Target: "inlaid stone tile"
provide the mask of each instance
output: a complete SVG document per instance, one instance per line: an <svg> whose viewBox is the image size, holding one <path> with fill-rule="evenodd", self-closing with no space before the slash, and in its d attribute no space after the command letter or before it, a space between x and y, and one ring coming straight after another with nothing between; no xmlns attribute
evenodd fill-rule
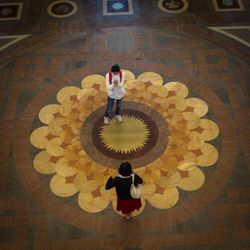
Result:
<svg viewBox="0 0 250 250"><path fill-rule="evenodd" d="M23 2L16 2L14 3L0 3L0 21L15 20L21 19L23 6Z"/></svg>
<svg viewBox="0 0 250 250"><path fill-rule="evenodd" d="M133 15L133 1L131 0L103 0L103 15L106 16L127 15Z"/></svg>

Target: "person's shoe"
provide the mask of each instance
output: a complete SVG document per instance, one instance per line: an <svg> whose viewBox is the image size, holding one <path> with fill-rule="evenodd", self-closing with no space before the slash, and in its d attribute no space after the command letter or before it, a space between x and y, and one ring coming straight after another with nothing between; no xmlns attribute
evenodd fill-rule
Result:
<svg viewBox="0 0 250 250"><path fill-rule="evenodd" d="M104 117L104 124L107 125L109 124L109 118L108 117Z"/></svg>
<svg viewBox="0 0 250 250"><path fill-rule="evenodd" d="M124 121L123 120L121 115L117 115L115 116L118 121L120 122Z"/></svg>

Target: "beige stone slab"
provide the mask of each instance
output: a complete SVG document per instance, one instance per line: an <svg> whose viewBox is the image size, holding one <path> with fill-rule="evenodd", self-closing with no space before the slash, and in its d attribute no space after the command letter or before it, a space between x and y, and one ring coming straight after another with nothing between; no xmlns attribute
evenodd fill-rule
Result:
<svg viewBox="0 0 250 250"><path fill-rule="evenodd" d="M55 114L59 112L60 112L60 107L62 107L58 104L51 104L46 106L41 109L38 116L39 116L39 120L45 124L48 124L55 118L54 115Z"/></svg>
<svg viewBox="0 0 250 250"><path fill-rule="evenodd" d="M73 86L67 86L69 87L62 88L57 94L57 99L59 103L62 103L68 100L70 100L71 96L76 96L80 90L80 88Z"/></svg>
<svg viewBox="0 0 250 250"><path fill-rule="evenodd" d="M93 197L94 196L90 193L84 193L80 192L78 198L78 203L81 208L85 211L91 213L97 213L103 210L108 206L109 202L110 201L105 200L103 196Z"/></svg>
<svg viewBox="0 0 250 250"><path fill-rule="evenodd" d="M173 82L169 82L165 84L164 83L164 87L168 89L167 90L171 93L172 91L172 94L180 97L185 98L188 96L189 92L189 91L186 85L180 82L172 81Z"/></svg>
<svg viewBox="0 0 250 250"><path fill-rule="evenodd" d="M48 126L43 126L38 128L33 131L30 137L30 141L32 145L40 149L42 149L46 148L49 142L49 141L46 137L50 132Z"/></svg>
<svg viewBox="0 0 250 250"><path fill-rule="evenodd" d="M51 174L55 173L55 163L54 163L50 161L51 156L46 150L38 153L35 157L33 163L34 167L36 170L38 172L42 174Z"/></svg>
<svg viewBox="0 0 250 250"><path fill-rule="evenodd" d="M186 191L193 191L198 189L203 185L205 181L205 177L203 173L198 167L194 167L191 171L188 172L188 177L182 178L180 179L178 183L178 187Z"/></svg>
<svg viewBox="0 0 250 250"><path fill-rule="evenodd" d="M148 202L153 206L159 209L166 209L172 207L178 202L179 198L179 193L177 189L175 188L166 188L163 193L164 194L160 194L156 193L152 195L148 195L147 198Z"/></svg>
<svg viewBox="0 0 250 250"><path fill-rule="evenodd" d="M145 83L147 82L151 82L154 86L155 85L161 86L163 83L163 79L160 74L153 72L145 72L141 74L136 78L139 80Z"/></svg>
<svg viewBox="0 0 250 250"><path fill-rule="evenodd" d="M66 178L58 175L54 175L51 180L50 183L50 188L53 193L58 196L63 197L67 197L71 196L76 193L78 192L78 191L73 183L68 183L66 182Z"/></svg>

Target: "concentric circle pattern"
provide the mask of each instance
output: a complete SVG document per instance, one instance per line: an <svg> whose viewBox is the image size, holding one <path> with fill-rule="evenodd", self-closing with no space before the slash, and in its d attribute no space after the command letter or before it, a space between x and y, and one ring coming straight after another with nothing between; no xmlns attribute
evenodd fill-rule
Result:
<svg viewBox="0 0 250 250"><path fill-rule="evenodd" d="M32 132L29 140L33 146L41 150L35 157L33 163L35 170L42 174L53 175L50 182L50 188L53 193L60 197L78 196L77 200L80 207L87 212L94 213L102 211L112 202L114 207L116 198L114 190L106 191L105 184L110 175L116 175L118 165L114 166L110 165L108 160L99 160L92 155L105 155L97 145L103 144L103 148L110 152L109 158L112 159L112 154L117 151L120 155L119 161L125 158L133 163L135 170L144 180L143 208L133 215L139 214L149 202L154 207L160 209L167 209L173 207L179 200L179 190L192 191L199 189L205 183L205 176L202 169L213 165L217 162L219 155L217 149L208 143L219 135L219 128L215 122L203 117L208 113L208 105L203 100L194 97L188 98L189 91L186 85L180 82L169 82L164 84L164 79L156 72L144 72L136 78L134 74L128 70L124 70L126 95L124 101L125 110L123 123L119 124L115 119L111 121L110 127L103 127L102 120L107 98L105 86L105 78L101 75L95 74L86 76L81 82L82 88L71 86L61 89L57 94L58 103L45 106L39 111L39 118L43 125ZM123 135L119 135L119 129L112 134L111 129L122 125ZM149 146L151 139L152 133L155 138L154 143ZM140 155L128 155L132 152L140 151ZM90 144L90 151L85 147ZM142 158L148 158L147 162Z"/></svg>
<svg viewBox="0 0 250 250"><path fill-rule="evenodd" d="M135 168L146 165L150 163L161 155L166 150L168 139L168 127L165 119L155 110L143 104L136 102L123 101L123 118L126 122L120 123L115 119L112 119L110 125L104 129L109 132L106 134L107 142L111 140L113 149L120 147L120 149L126 147L126 150L112 150L105 145L102 140L101 134L104 128L103 119L103 115L105 110L105 106L101 107L90 114L84 121L81 132L81 138L82 146L91 159L103 165L117 169L121 162L128 159ZM136 122L138 124L131 124L126 117L133 117L132 123ZM141 132L139 129L145 126Z"/></svg>

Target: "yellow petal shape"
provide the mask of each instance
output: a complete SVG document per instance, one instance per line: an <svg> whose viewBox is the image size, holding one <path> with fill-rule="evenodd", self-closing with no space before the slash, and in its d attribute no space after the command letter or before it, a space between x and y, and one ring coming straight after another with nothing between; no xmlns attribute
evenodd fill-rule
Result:
<svg viewBox="0 0 250 250"><path fill-rule="evenodd" d="M187 125L186 125L190 130L193 129L194 129L199 126L200 121L200 117L197 115L191 112L184 112L183 114L183 118L187 121Z"/></svg>
<svg viewBox="0 0 250 250"><path fill-rule="evenodd" d="M80 88L73 86L67 86L69 87L62 88L57 94L57 99L59 103L62 103L68 100L70 100L71 96L76 96L80 90Z"/></svg>
<svg viewBox="0 0 250 250"><path fill-rule="evenodd" d="M60 136L61 132L62 134L63 128L66 124L67 120L64 118L60 117L58 118L57 118L51 121L48 127L49 128L49 132L53 135Z"/></svg>
<svg viewBox="0 0 250 250"><path fill-rule="evenodd" d="M167 188L175 188L180 180L181 178L180 174L178 174L180 173L176 171L170 174L170 175L166 177L161 177L158 181L157 179L157 183L162 187Z"/></svg>
<svg viewBox="0 0 250 250"><path fill-rule="evenodd" d="M100 190L101 194L104 199L108 201L112 201L116 199L117 199L116 192L114 188L110 189L111 190L106 190L105 187L101 187Z"/></svg>
<svg viewBox="0 0 250 250"><path fill-rule="evenodd" d="M88 99L90 96L94 96L97 95L98 91L96 89L92 88L85 88L81 90L80 90L77 95L77 99L81 102L88 100Z"/></svg>
<svg viewBox="0 0 250 250"><path fill-rule="evenodd" d="M75 186L77 189L78 190L83 193L89 193L97 189L99 185L93 180L88 180L87 177L83 174L78 174L75 179L74 182Z"/></svg>
<svg viewBox="0 0 250 250"><path fill-rule="evenodd" d="M92 88L94 84L101 85L105 85L105 77L101 75L97 74L93 74L86 76L81 82L82 89L83 88Z"/></svg>
<svg viewBox="0 0 250 250"><path fill-rule="evenodd" d="M59 157L57 156L62 156L64 152L63 148L61 146L61 142L60 138L55 138L51 140L50 140L47 146L47 152L52 156Z"/></svg>
<svg viewBox="0 0 250 250"><path fill-rule="evenodd" d="M51 104L46 106L41 109L38 116L39 116L39 120L45 124L49 124L55 117L54 118L54 114L58 113L60 111L60 107L62 107L58 104Z"/></svg>
<svg viewBox="0 0 250 250"><path fill-rule="evenodd" d="M184 153L183 156L184 160L190 162L196 162L196 158L197 156L192 152L188 151Z"/></svg>
<svg viewBox="0 0 250 250"><path fill-rule="evenodd" d="M101 173L103 175L107 175L107 173L104 174L103 172L105 172L108 168L94 161L91 162L91 167L94 171L96 173Z"/></svg>
<svg viewBox="0 0 250 250"><path fill-rule="evenodd" d="M191 171L188 172L188 177L181 178L179 181L178 186L179 187L184 190L187 191L193 191L198 189L203 185L205 181L205 177L203 173L198 167L194 167Z"/></svg>
<svg viewBox="0 0 250 250"><path fill-rule="evenodd" d="M202 135L196 131L191 131L189 135L190 140L188 144L188 150L195 150L201 148L201 146L205 143Z"/></svg>
<svg viewBox="0 0 250 250"><path fill-rule="evenodd" d="M99 94L95 96L95 101L99 102L98 101L101 103L105 102L106 105L107 99L107 91L105 88L105 93L99 93Z"/></svg>
<svg viewBox="0 0 250 250"><path fill-rule="evenodd" d="M133 171L139 175L139 176L143 174L146 170L146 168L145 167L141 167L139 168L135 168Z"/></svg>
<svg viewBox="0 0 250 250"><path fill-rule="evenodd" d="M63 158L59 159L56 163L56 165L55 169L57 173L57 175L59 175L63 177L67 177L75 175L77 172L75 167L70 166L69 161L67 159Z"/></svg>
<svg viewBox="0 0 250 250"><path fill-rule="evenodd" d="M186 101L188 105L188 106L193 108L193 113L197 114L200 117L202 117L207 114L208 110L208 106L206 102L199 98L189 98L187 99L186 100Z"/></svg>
<svg viewBox="0 0 250 250"><path fill-rule="evenodd" d="M111 176L116 176L118 173L118 171L112 168L108 168L108 174Z"/></svg>
<svg viewBox="0 0 250 250"><path fill-rule="evenodd" d="M174 109L176 109L180 111L184 111L187 107L187 105L186 100L179 96L173 96L166 98L166 103L174 105Z"/></svg>
<svg viewBox="0 0 250 250"><path fill-rule="evenodd" d="M142 93L141 94L142 98L143 98L147 101L151 100L152 98L152 94L148 92L144 92Z"/></svg>
<svg viewBox="0 0 250 250"><path fill-rule="evenodd" d="M210 144L206 143L203 144L200 149L203 154L197 157L196 160L197 165L205 167L210 166L214 164L218 161L219 156L218 152L216 148Z"/></svg>
<svg viewBox="0 0 250 250"><path fill-rule="evenodd" d="M143 186L143 191L142 198L143 196L146 200L147 198L147 196L150 195L154 194L155 190L156 190L156 186L155 183L144 183Z"/></svg>
<svg viewBox="0 0 250 250"><path fill-rule="evenodd" d="M165 89L166 87L168 91L172 92L177 96L184 98L186 98L187 97L189 92L188 89L185 84L184 84L180 82L176 82L172 81L174 82L169 82L164 85Z"/></svg>
<svg viewBox="0 0 250 250"><path fill-rule="evenodd" d="M145 72L141 74L140 74L137 79L145 83L147 82L151 82L154 86L155 85L161 86L163 83L163 79L160 74L153 72Z"/></svg>
<svg viewBox="0 0 250 250"><path fill-rule="evenodd" d="M105 185L109 177L108 176L104 176L102 172L98 171L96 173L95 171L94 178L94 179L97 184L101 186Z"/></svg>
<svg viewBox="0 0 250 250"><path fill-rule="evenodd" d="M166 101L166 97L156 96L157 97L153 97L153 102L155 102L151 104L154 105L152 104L158 105L156 104L160 105L161 108L166 109L169 105L169 103L164 102ZM164 108L163 105L160 104L164 103L167 105L164 105ZM158 107L157 110L158 108L158 112L160 111Z"/></svg>
<svg viewBox="0 0 250 250"><path fill-rule="evenodd" d="M196 168L196 163L188 161L182 161L181 163L180 161L177 167L178 170L185 171L190 171L194 169L195 166Z"/></svg>
<svg viewBox="0 0 250 250"><path fill-rule="evenodd" d="M44 127L40 127L33 131L30 137L30 140L31 144L37 148L42 149L46 148L46 145L47 147L49 140L45 137L48 136L50 132L48 128L48 126L42 126Z"/></svg>
<svg viewBox="0 0 250 250"><path fill-rule="evenodd" d="M76 100L72 100L68 99L70 100L65 100L61 105L60 110L60 114L61 112L62 116L66 116L65 117L69 115L70 113L71 115L72 110L77 107L78 103Z"/></svg>
<svg viewBox="0 0 250 250"><path fill-rule="evenodd" d="M50 183L50 188L52 192L56 195L60 197L68 197L73 195L78 192L78 191L73 183L67 183L66 178L58 175L54 175L51 180Z"/></svg>
<svg viewBox="0 0 250 250"><path fill-rule="evenodd" d="M159 179L161 174L159 169L151 169L147 168L147 169L142 175L142 179L146 182L153 182L158 179Z"/></svg>
<svg viewBox="0 0 250 250"><path fill-rule="evenodd" d="M173 110L171 109L167 111L168 115L167 116L167 120L170 121L174 121L174 125L175 124L183 119L183 115L181 111L174 109Z"/></svg>
<svg viewBox="0 0 250 250"><path fill-rule="evenodd" d="M99 212L103 210L109 205L109 201L105 200L104 197L101 196L95 197L90 193L84 193L80 192L78 198L78 203L81 208L85 211L89 212L90 213L95 213Z"/></svg>
<svg viewBox="0 0 250 250"><path fill-rule="evenodd" d="M147 168L152 170L155 169L160 169L163 165L164 163L161 158L157 158L156 160L147 165Z"/></svg>
<svg viewBox="0 0 250 250"><path fill-rule="evenodd" d="M166 171L171 171L171 173L174 169L175 171L178 164L178 161L176 157L174 156L168 156L165 152L165 154L161 156L161 158L163 161L164 162L162 166L161 165L161 170Z"/></svg>
<svg viewBox="0 0 250 250"><path fill-rule="evenodd" d="M209 141L214 139L218 136L219 132L219 128L217 124L214 122L210 120L206 119L201 119L199 125L204 131L201 132L202 136L204 140Z"/></svg>
<svg viewBox="0 0 250 250"><path fill-rule="evenodd" d="M51 162L50 161L51 156L49 155L47 151L40 151L35 157L33 163L34 167L36 170L38 172L42 174L50 174L55 173L55 163Z"/></svg>
<svg viewBox="0 0 250 250"><path fill-rule="evenodd" d="M68 160L69 161L78 161L80 158L78 154L78 151L73 148L70 150L70 148L65 148L63 154L64 158Z"/></svg>
<svg viewBox="0 0 250 250"><path fill-rule="evenodd" d="M160 97L167 97L168 95L168 91L164 86L152 85L153 86L149 86L147 90L153 94L155 94L159 96Z"/></svg>
<svg viewBox="0 0 250 250"><path fill-rule="evenodd" d="M130 71L125 69L121 69L121 70L125 75L125 81L129 81L135 79L135 74L134 76L133 72Z"/></svg>
<svg viewBox="0 0 250 250"><path fill-rule="evenodd" d="M179 193L177 189L175 188L166 188L163 194L160 194L156 193L152 195L147 197L148 202L153 206L159 209L165 209L175 206L179 199Z"/></svg>
<svg viewBox="0 0 250 250"><path fill-rule="evenodd" d="M71 128L67 128L63 130L60 134L60 138L62 142L66 143L70 143L76 136L72 131L72 129Z"/></svg>
<svg viewBox="0 0 250 250"><path fill-rule="evenodd" d="M132 79L134 80L130 80L125 83L125 88L130 90L133 89L137 90L139 95L138 97L140 97L142 93L143 92L140 92L145 90L145 86L143 82L139 81L140 80Z"/></svg>

